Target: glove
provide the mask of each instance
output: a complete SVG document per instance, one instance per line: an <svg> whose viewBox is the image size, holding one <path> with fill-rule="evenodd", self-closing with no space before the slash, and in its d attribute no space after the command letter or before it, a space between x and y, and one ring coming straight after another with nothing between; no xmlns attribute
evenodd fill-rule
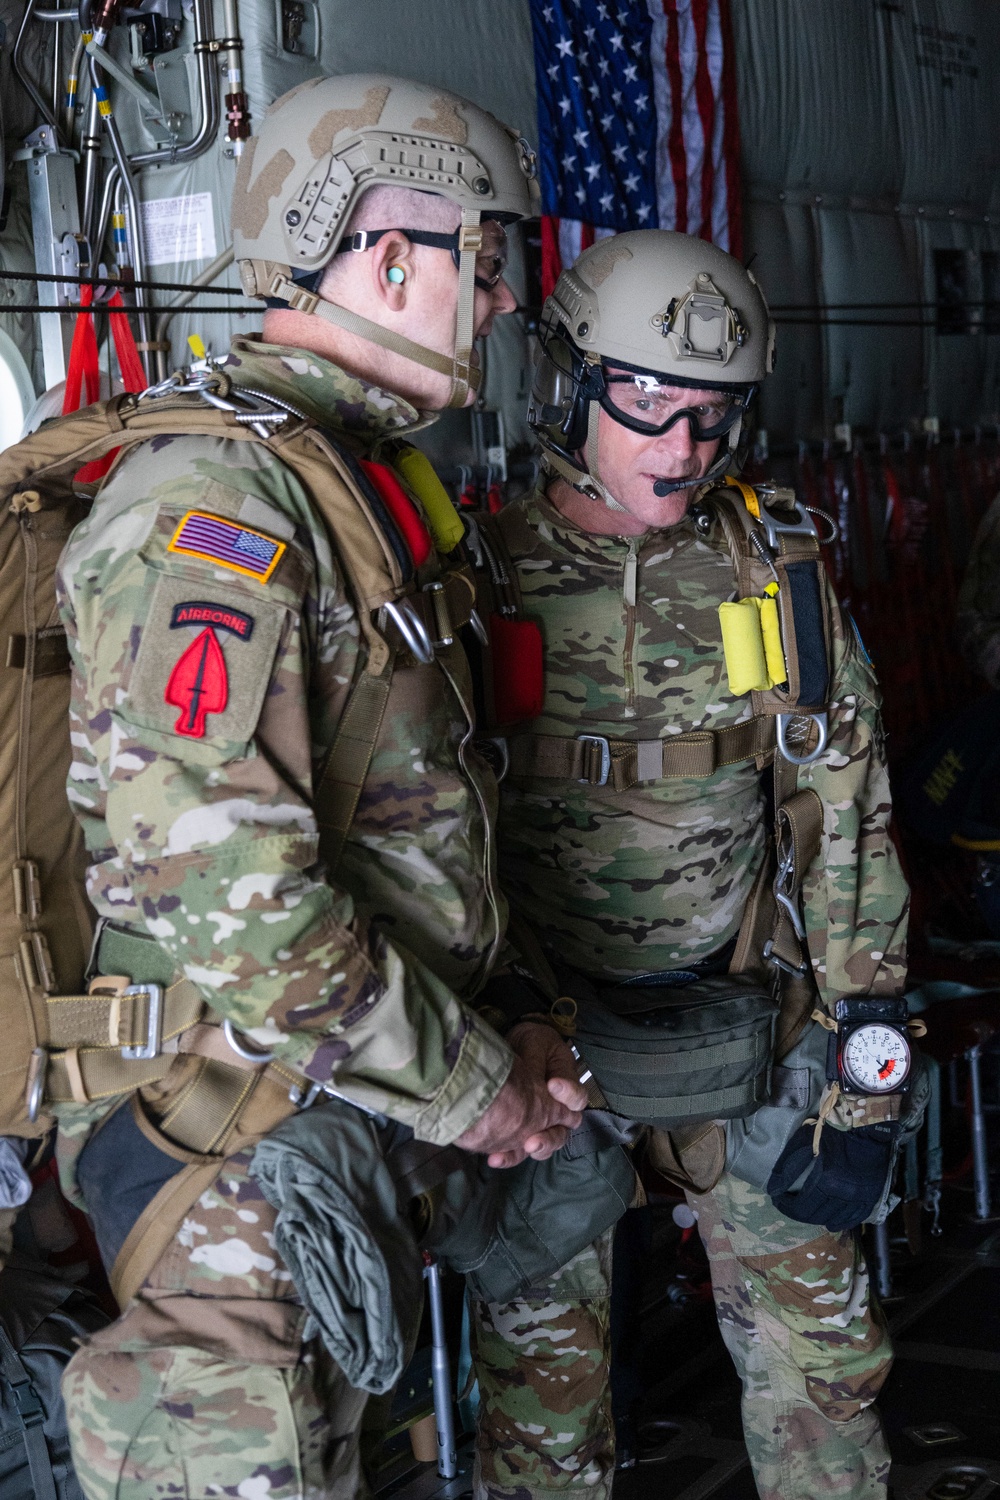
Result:
<svg viewBox="0 0 1000 1500"><path fill-rule="evenodd" d="M880 1202L893 1161L893 1146L899 1128L897 1122L886 1122L844 1131L828 1126L821 1131L818 1156L813 1154L813 1126L802 1125L792 1136L776 1162L766 1189L776 1208L791 1219L808 1224L818 1224L833 1232L843 1232L864 1223Z"/></svg>

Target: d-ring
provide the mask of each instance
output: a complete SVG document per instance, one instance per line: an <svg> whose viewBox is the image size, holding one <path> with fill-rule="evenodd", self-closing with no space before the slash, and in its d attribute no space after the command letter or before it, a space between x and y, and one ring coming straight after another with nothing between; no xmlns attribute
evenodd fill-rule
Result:
<svg viewBox="0 0 1000 1500"><path fill-rule="evenodd" d="M227 1019L223 1023L223 1032L229 1046L238 1056L250 1062L262 1065L272 1062L276 1054L272 1052L251 1051L246 1048L236 1039L237 1035L236 1029L231 1020Z"/></svg>

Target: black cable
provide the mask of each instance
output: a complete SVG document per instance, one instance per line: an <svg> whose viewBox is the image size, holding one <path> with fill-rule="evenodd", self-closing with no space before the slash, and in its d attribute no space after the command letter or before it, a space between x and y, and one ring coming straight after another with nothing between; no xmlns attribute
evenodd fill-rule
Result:
<svg viewBox="0 0 1000 1500"><path fill-rule="evenodd" d="M240 316L264 312L265 308L249 306L244 309L231 306L205 307L186 307L170 309L149 305L125 305L121 307L112 307L103 302L84 307L78 305L49 307L36 304L5 304L0 300L0 314L22 314L26 313L68 316L75 316L80 312L98 315L121 313L128 315L146 313L154 315L166 311L175 311L179 315L186 313L190 315L217 315Z"/></svg>
<svg viewBox="0 0 1000 1500"><path fill-rule="evenodd" d="M125 280L114 276L98 277L75 277L50 273L35 273L0 270L0 280L27 281L37 283L61 283L73 285L88 285L96 287L109 287L119 290L139 289L188 292L199 294L210 292L243 297L243 289L212 285L201 287L190 284L172 283L143 280Z"/></svg>

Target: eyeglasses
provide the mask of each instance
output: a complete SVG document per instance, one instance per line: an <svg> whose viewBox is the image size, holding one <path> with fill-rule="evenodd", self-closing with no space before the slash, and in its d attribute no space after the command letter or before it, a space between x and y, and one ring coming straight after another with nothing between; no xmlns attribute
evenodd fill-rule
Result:
<svg viewBox="0 0 1000 1500"><path fill-rule="evenodd" d="M746 409L752 392L746 389L691 388L668 381L651 372L622 372L602 366L603 390L598 399L610 416L635 431L652 435L662 435L681 420L688 420L694 442L710 441L726 434Z"/></svg>
<svg viewBox="0 0 1000 1500"><path fill-rule="evenodd" d="M493 291L501 281L507 266L509 250L506 229L498 220L488 219L481 223L482 246L476 255L474 280L477 287L485 291ZM370 248L387 233L400 233L414 244L449 250L456 268L460 267L460 229L449 234L406 228L385 228L357 231L340 245L336 253L362 252Z"/></svg>

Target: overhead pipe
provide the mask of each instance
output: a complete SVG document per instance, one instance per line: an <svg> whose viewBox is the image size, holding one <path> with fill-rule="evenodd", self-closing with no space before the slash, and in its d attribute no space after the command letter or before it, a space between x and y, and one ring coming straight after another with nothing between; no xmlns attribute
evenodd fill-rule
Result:
<svg viewBox="0 0 1000 1500"><path fill-rule="evenodd" d="M229 90L225 97L226 117L228 122L227 141L231 143L233 156L238 159L243 153L243 143L250 137L250 122L249 101L243 85L242 66L242 42L240 32L237 0L223 0L224 38L221 45L225 52L226 66Z"/></svg>

